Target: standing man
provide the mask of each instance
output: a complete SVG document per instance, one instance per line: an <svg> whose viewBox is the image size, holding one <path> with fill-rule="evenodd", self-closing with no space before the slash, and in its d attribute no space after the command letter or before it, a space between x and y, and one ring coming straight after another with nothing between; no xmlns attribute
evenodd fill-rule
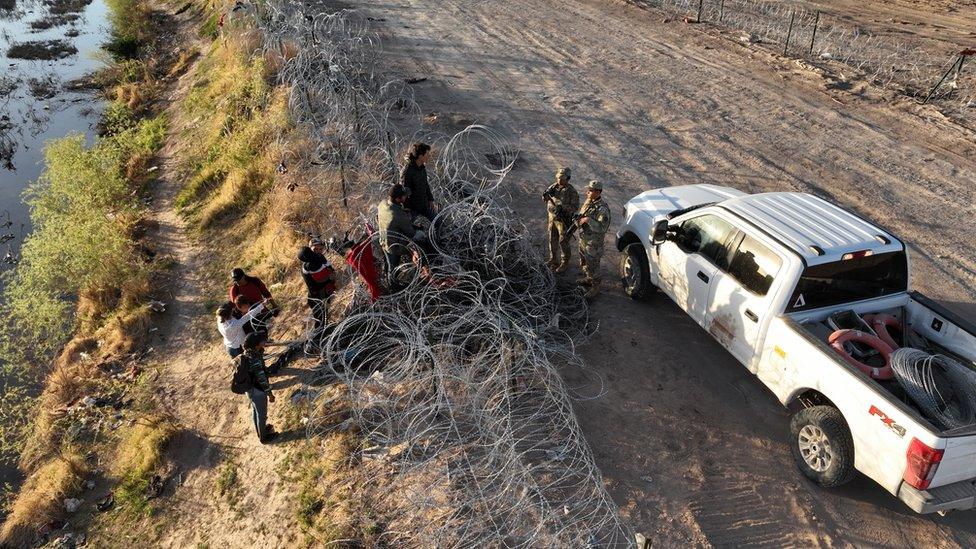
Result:
<svg viewBox="0 0 976 549"><path fill-rule="evenodd" d="M244 369L249 375L251 386L247 393L252 406L252 415L257 435L261 443L265 444L275 439L278 435L273 425L267 423L267 402L275 403L275 398L267 374L264 358L264 346L267 336L259 331L248 335L244 342L244 353L237 359L242 362L237 366Z"/></svg>
<svg viewBox="0 0 976 549"><path fill-rule="evenodd" d="M397 184L392 187L389 193L389 198L378 205L378 228L380 235L380 242L386 256L387 276L392 279L393 272L399 265L402 255L410 253L409 249L403 244L403 240L413 240L417 234L416 230L411 221L410 213L404 208L409 196L407 189L402 185Z"/></svg>
<svg viewBox="0 0 976 549"><path fill-rule="evenodd" d="M323 242L317 238L312 238L307 246L303 247L299 250L298 257L301 263L301 273L307 289L307 305L311 311L313 319L313 338L327 322L328 312L328 301L336 289L335 272L331 264L324 254L325 247Z"/></svg>
<svg viewBox="0 0 976 549"><path fill-rule="evenodd" d="M571 173L570 168L560 168L556 173L556 181L543 193L543 197L546 202L548 214L548 229L550 256L547 265L558 273L564 273L568 268L571 255L568 230L572 224L573 216L580 207L580 197L575 188L570 185Z"/></svg>
<svg viewBox="0 0 976 549"><path fill-rule="evenodd" d="M411 145L406 157L406 163L401 172L400 183L410 192L406 207L410 209L412 217L423 216L432 221L438 209L429 185L426 165L431 149L429 144L418 142Z"/></svg>
<svg viewBox="0 0 976 549"><path fill-rule="evenodd" d="M267 300L268 310L277 311L277 305L267 287L260 278L248 275L245 272L242 268L233 268L231 275L232 283L228 290L230 301L236 303L238 296L242 295L246 297L250 303L257 303Z"/></svg>
<svg viewBox="0 0 976 549"><path fill-rule="evenodd" d="M609 207L602 199L603 185L599 182L594 180L589 182L587 186L587 197L576 217L579 228L579 246L581 269L584 275L579 284L590 287L585 296L592 299L600 292L600 276L599 271L600 263L604 250L604 237L610 226L611 216Z"/></svg>

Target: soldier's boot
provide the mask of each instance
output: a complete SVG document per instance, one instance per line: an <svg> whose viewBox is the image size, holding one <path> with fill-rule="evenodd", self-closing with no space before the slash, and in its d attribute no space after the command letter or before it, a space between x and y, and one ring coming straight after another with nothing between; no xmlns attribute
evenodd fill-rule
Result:
<svg viewBox="0 0 976 549"><path fill-rule="evenodd" d="M557 260L554 258L550 258L546 263L547 268L552 269L556 269L558 264L559 264Z"/></svg>
<svg viewBox="0 0 976 549"><path fill-rule="evenodd" d="M599 280L593 280L588 290L583 296L587 299L591 299L597 296L600 293L601 285Z"/></svg>
<svg viewBox="0 0 976 549"><path fill-rule="evenodd" d="M577 285L587 287L591 286L593 284L593 280L591 277L587 276L582 276L578 278L577 279Z"/></svg>
<svg viewBox="0 0 976 549"><path fill-rule="evenodd" d="M564 259L555 270L556 273L564 273L569 269L570 263L569 261Z"/></svg>

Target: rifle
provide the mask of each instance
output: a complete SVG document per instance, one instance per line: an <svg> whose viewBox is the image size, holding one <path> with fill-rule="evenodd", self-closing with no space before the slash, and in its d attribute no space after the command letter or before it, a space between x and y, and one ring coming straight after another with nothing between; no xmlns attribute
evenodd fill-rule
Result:
<svg viewBox="0 0 976 549"><path fill-rule="evenodd" d="M590 213L590 209L593 207L591 202L584 211L579 212L572 215L572 224L567 231L566 236L567 239L571 238L580 227L579 221L584 217L588 217Z"/></svg>
<svg viewBox="0 0 976 549"><path fill-rule="evenodd" d="M545 201L553 204L554 208L555 206L557 210L561 207L555 203L555 197L553 192L554 186L550 186L546 191L542 193L542 196ZM572 222L575 214L568 217L565 215L556 215L557 219L558 219L564 223Z"/></svg>
<svg viewBox="0 0 976 549"><path fill-rule="evenodd" d="M567 240L573 237L575 233L580 227L579 221L582 217L586 217L581 213L575 213L572 217L572 223L566 233L565 237Z"/></svg>

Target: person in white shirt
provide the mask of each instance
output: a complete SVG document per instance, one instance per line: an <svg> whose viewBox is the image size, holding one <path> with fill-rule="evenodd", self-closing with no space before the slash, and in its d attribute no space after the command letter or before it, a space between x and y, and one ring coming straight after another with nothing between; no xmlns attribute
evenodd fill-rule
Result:
<svg viewBox="0 0 976 549"><path fill-rule="evenodd" d="M217 328L223 339L224 344L231 358L235 358L243 352L242 348L246 335L244 330L244 326L264 310L265 302L263 301L253 306L246 314L236 319L234 314L235 308L234 304L229 302L222 305L216 310L217 324Z"/></svg>

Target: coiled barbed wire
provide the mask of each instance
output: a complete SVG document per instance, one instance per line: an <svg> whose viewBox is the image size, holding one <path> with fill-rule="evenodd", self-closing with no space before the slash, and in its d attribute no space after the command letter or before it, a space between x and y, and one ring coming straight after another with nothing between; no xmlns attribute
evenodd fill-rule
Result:
<svg viewBox="0 0 976 549"><path fill-rule="evenodd" d="M933 355L917 349L902 348L895 351L891 356L891 364L898 380L914 403L918 405L927 418L942 429L953 429L972 425L976 420L976 375L970 370L956 361L944 355Z"/></svg>
<svg viewBox="0 0 976 549"><path fill-rule="evenodd" d="M604 393L597 376L585 369L573 346L594 331L580 289L557 281L527 237L525 228L501 202L504 180L517 159L517 147L489 128L473 125L445 142L430 180L441 209L419 244L412 240L398 243L426 258L396 270L397 289L373 302L362 285L354 282L342 290L347 309L341 321L311 334L308 348L319 356L318 378L303 389L309 396L307 429L310 436L354 427L365 442L356 454L372 501L381 506L386 524L383 540L396 546L439 547L628 547L633 536L607 491L572 408L571 398L596 398ZM339 167L360 184L343 190L365 201L378 201L398 170L395 153L409 141L397 128L414 122L420 112L408 88L382 80L374 68L379 43L356 12L318 13L302 5L279 0L263 3L257 19L269 53L281 65L280 81L290 88L292 113L317 145L315 157L305 162ZM588 396L565 385L558 368L576 368L598 382ZM356 261L375 261L381 245L374 233L370 247L362 247ZM323 217L335 204L320 204Z"/></svg>

